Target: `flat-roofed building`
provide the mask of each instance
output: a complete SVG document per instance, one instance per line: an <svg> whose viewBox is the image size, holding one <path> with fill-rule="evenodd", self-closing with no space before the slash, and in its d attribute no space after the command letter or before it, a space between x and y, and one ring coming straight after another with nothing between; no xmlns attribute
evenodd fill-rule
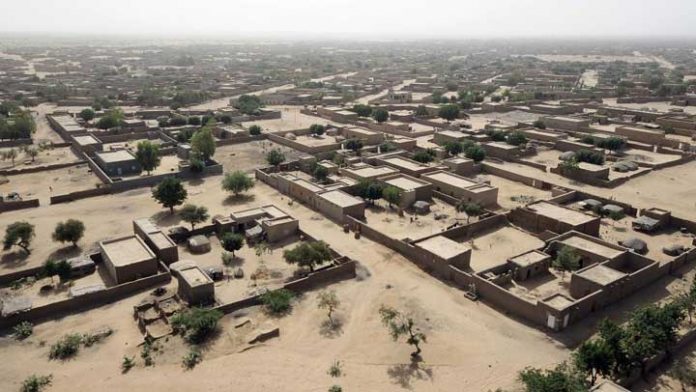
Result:
<svg viewBox="0 0 696 392"><path fill-rule="evenodd" d="M472 174L474 169L474 162L472 159L459 157L454 157L442 160L441 163L446 166L454 173L459 175L466 176Z"/></svg>
<svg viewBox="0 0 696 392"><path fill-rule="evenodd" d="M600 222L600 218L595 216L591 215L552 203L544 201L539 201L528 205L517 210L513 214L522 211L527 213L518 219L523 221L519 223L529 230L535 232L542 232L546 230L559 234L574 230L580 232L595 236L599 235Z"/></svg>
<svg viewBox="0 0 696 392"><path fill-rule="evenodd" d="M508 144L504 142L488 142L481 144L486 153L486 156L507 160L513 159L519 156L521 153L519 146L515 146Z"/></svg>
<svg viewBox="0 0 696 392"><path fill-rule="evenodd" d="M455 241L441 235L438 235L416 242L413 245L425 251L431 256L432 263L429 267L441 274L448 275L448 265L452 265L461 270L468 270L470 266L471 248L467 245Z"/></svg>
<svg viewBox="0 0 696 392"><path fill-rule="evenodd" d="M99 244L103 261L107 270L116 283L119 284L131 281L156 274L158 271L158 264L155 254L151 251L140 237L133 235L110 240L102 241Z"/></svg>
<svg viewBox="0 0 696 392"><path fill-rule="evenodd" d="M133 221L133 226L135 234L141 237L160 260L167 264L170 264L178 260L178 248L168 235L164 233L161 229L148 218L141 218Z"/></svg>
<svg viewBox="0 0 696 392"><path fill-rule="evenodd" d="M572 131L577 131L589 128L590 124L590 119L578 117L560 116L549 116L542 118L542 120L546 127L556 129Z"/></svg>
<svg viewBox="0 0 696 392"><path fill-rule="evenodd" d="M533 277L547 273L551 262L551 256L539 250L533 250L511 258L507 262L512 268L513 276L515 280L522 281L529 279Z"/></svg>
<svg viewBox="0 0 696 392"><path fill-rule="evenodd" d="M580 266L584 267L609 260L617 262L622 262L627 256L628 250L619 246L602 240L596 237L575 231L571 231L553 239L550 245L550 251L557 251L564 247L568 247L574 250L576 254L581 257Z"/></svg>
<svg viewBox="0 0 696 392"><path fill-rule="evenodd" d="M297 233L299 229L299 221L273 205L266 205L266 206L254 208L246 210L234 212L230 214L232 225L236 231L243 232L252 227L259 226L265 239L269 242L277 242Z"/></svg>
<svg viewBox="0 0 696 392"><path fill-rule="evenodd" d="M95 157L95 161L102 169L106 174L112 177L119 177L124 175L139 174L142 172L142 168L132 153L126 150L116 150L118 151L100 152L96 152Z"/></svg>
<svg viewBox="0 0 696 392"><path fill-rule="evenodd" d="M425 174L420 178L433 184L434 190L445 194L449 196L469 202L474 202L486 207L497 205L498 188L485 183L480 183L468 178L446 171L438 171Z"/></svg>
<svg viewBox="0 0 696 392"><path fill-rule="evenodd" d="M171 269L178 282L178 295L190 305L207 305L215 302L214 293L214 282L194 261L182 261L172 264Z"/></svg>
<svg viewBox="0 0 696 392"><path fill-rule="evenodd" d="M349 127L343 129L342 134L347 139L358 139L362 141L366 145L376 145L381 144L384 140L384 133L372 131L364 128L356 127Z"/></svg>
<svg viewBox="0 0 696 392"><path fill-rule="evenodd" d="M581 298L610 285L615 285L628 277L628 274L609 267L604 264L594 264L580 270L574 272L571 277L570 284L570 293L573 298Z"/></svg>
<svg viewBox="0 0 696 392"><path fill-rule="evenodd" d="M664 143L666 136L664 130L653 129L643 128L628 126L620 126L615 129L615 133L618 135L624 136L631 140L643 143L653 144L658 145Z"/></svg>
<svg viewBox="0 0 696 392"><path fill-rule="evenodd" d="M380 177L398 173L398 170L388 166L374 166L366 164L362 164L360 165L354 165L346 168L342 168L339 170L342 175L361 181L366 180L374 180Z"/></svg>
<svg viewBox="0 0 696 392"><path fill-rule="evenodd" d="M465 133L457 131L449 130L442 130L437 132L433 136L433 142L439 145L443 145L449 143L460 142L470 136Z"/></svg>
<svg viewBox="0 0 696 392"><path fill-rule="evenodd" d="M316 200L315 207L324 214L332 219L339 222L343 222L346 215L359 219L364 219L365 202L361 199L339 190L334 190L321 193L318 194Z"/></svg>
<svg viewBox="0 0 696 392"><path fill-rule="evenodd" d="M391 157L377 158L377 162L390 166L398 170L403 173L416 177L418 177L423 174L439 170L438 168L421 163L410 159L399 156L389 156Z"/></svg>
<svg viewBox="0 0 696 392"><path fill-rule="evenodd" d="M387 176L378 178L385 186L391 186L397 188L400 193L400 201L399 206L403 208L407 208L417 201L426 201L431 200L433 184L404 174L398 173Z"/></svg>

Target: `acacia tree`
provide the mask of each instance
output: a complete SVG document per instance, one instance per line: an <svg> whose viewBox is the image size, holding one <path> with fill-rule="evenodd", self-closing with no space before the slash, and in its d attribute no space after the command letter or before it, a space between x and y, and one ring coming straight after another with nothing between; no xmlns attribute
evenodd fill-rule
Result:
<svg viewBox="0 0 696 392"><path fill-rule="evenodd" d="M26 156L30 157L32 162L35 162L35 158L38 156L39 152L39 151L36 147L30 146L23 149Z"/></svg>
<svg viewBox="0 0 696 392"><path fill-rule="evenodd" d="M454 156L455 156L463 152L463 144L459 142L453 141L455 142L447 142L444 144L444 148L449 155Z"/></svg>
<svg viewBox="0 0 696 392"><path fill-rule="evenodd" d="M462 201L456 206L457 211L464 212L467 216L467 224L471 223L470 222L470 218L479 216L483 214L485 210L481 205L475 202Z"/></svg>
<svg viewBox="0 0 696 392"><path fill-rule="evenodd" d="M360 152L363 147L363 143L361 140L357 139L349 139L345 144L345 148L352 150L355 154L359 156Z"/></svg>
<svg viewBox="0 0 696 392"><path fill-rule="evenodd" d="M388 203L390 208L394 204L398 205L401 201L401 193L399 189L393 186L386 186L382 191L382 196Z"/></svg>
<svg viewBox="0 0 696 392"><path fill-rule="evenodd" d="M193 230L196 224L201 223L205 221L209 218L208 212L206 207L202 206L197 206L192 204L188 204L183 207L179 213L182 220L191 224L191 230Z"/></svg>
<svg viewBox="0 0 696 392"><path fill-rule="evenodd" d="M555 268L561 271L563 277L565 277L565 271L573 271L578 269L580 265L581 256L577 255L573 248L567 246L563 246L557 253L556 258L553 260L552 265Z"/></svg>
<svg viewBox="0 0 696 392"><path fill-rule="evenodd" d="M440 117L448 121L451 121L459 117L460 109L459 105L455 104L446 104L441 106L438 113L439 117Z"/></svg>
<svg viewBox="0 0 696 392"><path fill-rule="evenodd" d="M222 181L222 189L231 192L236 196L243 192L248 190L252 188L254 184L253 180L245 173L241 171L234 171L234 172L226 174Z"/></svg>
<svg viewBox="0 0 696 392"><path fill-rule="evenodd" d="M594 385L599 375L604 376L610 375L612 367L612 353L605 341L601 340L587 341L583 342L573 354L573 362L576 368L586 374L590 379L590 386Z"/></svg>
<svg viewBox="0 0 696 392"><path fill-rule="evenodd" d="M319 136L325 133L326 128L324 125L318 124L312 124L309 128L311 134L317 136Z"/></svg>
<svg viewBox="0 0 696 392"><path fill-rule="evenodd" d="M292 264L296 264L301 267L308 267L311 273L314 271L315 266L320 265L332 259L331 251L327 243L323 241L313 241L311 242L304 242L294 247L293 249L285 250L283 256L287 263Z"/></svg>
<svg viewBox="0 0 696 392"><path fill-rule="evenodd" d="M79 115L84 121L90 121L95 118L95 114L96 115L93 109L89 108L86 108L82 110Z"/></svg>
<svg viewBox="0 0 696 392"><path fill-rule="evenodd" d="M551 369L544 370L528 367L519 373L519 379L525 386L525 391L530 392L588 392L589 388L583 376L565 362L564 362Z"/></svg>
<svg viewBox="0 0 696 392"><path fill-rule="evenodd" d="M473 160L477 163L482 161L485 159L486 153L484 149L479 145L471 145L470 147L466 148L464 152L466 157Z"/></svg>
<svg viewBox="0 0 696 392"><path fill-rule="evenodd" d="M372 113L372 115L373 119L379 123L381 123L387 121L389 117L389 112L385 109L381 108L377 108L379 109L375 109Z"/></svg>
<svg viewBox="0 0 696 392"><path fill-rule="evenodd" d="M326 290L318 293L318 302L317 307L327 311L327 316L331 325L334 325L334 321L332 317L333 312L340 306L340 302L334 290Z"/></svg>
<svg viewBox="0 0 696 392"><path fill-rule="evenodd" d="M382 322L389 330L389 332L395 342L402 336L407 335L407 344L414 346L416 350L410 355L415 358L419 356L421 352L420 343L426 343L426 335L417 328L413 319L403 314L394 308L382 305L379 310Z"/></svg>
<svg viewBox="0 0 696 392"><path fill-rule="evenodd" d="M221 237L220 241L221 245L226 251L231 252L233 257L236 257L235 252L236 251L242 248L244 240L244 236L240 234L229 232L227 232Z"/></svg>
<svg viewBox="0 0 696 392"><path fill-rule="evenodd" d="M191 148L193 153L196 157L206 163L215 153L216 145L215 140L212 134L212 129L215 125L215 121L211 119L208 123L191 137Z"/></svg>
<svg viewBox="0 0 696 392"><path fill-rule="evenodd" d="M329 174L329 170L324 166L320 165L316 165L316 166L313 171L313 175L315 179L321 182L325 182L327 179Z"/></svg>
<svg viewBox="0 0 696 392"><path fill-rule="evenodd" d="M77 242L83 237L85 229L83 222L73 219L69 219L64 222L59 222L56 226L52 236L53 241L62 242L70 242L73 244L73 248L77 246Z"/></svg>
<svg viewBox="0 0 696 392"><path fill-rule="evenodd" d="M152 197L165 207L169 208L171 213L173 214L175 206L181 205L187 198L187 192L180 180L175 177L166 177L152 190Z"/></svg>
<svg viewBox="0 0 696 392"><path fill-rule="evenodd" d="M149 176L152 171L160 165L159 146L152 143L149 140L138 142L135 157L137 161L148 174Z"/></svg>
<svg viewBox="0 0 696 392"><path fill-rule="evenodd" d="M7 226L3 242L4 250L8 250L13 246L18 246L24 250L27 255L31 253L29 249L31 242L35 235L34 228L35 226L25 221L18 221Z"/></svg>

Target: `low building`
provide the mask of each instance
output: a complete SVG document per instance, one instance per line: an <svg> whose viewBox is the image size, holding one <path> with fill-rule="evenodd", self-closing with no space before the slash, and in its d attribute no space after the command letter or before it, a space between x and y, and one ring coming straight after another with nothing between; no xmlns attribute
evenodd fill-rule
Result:
<svg viewBox="0 0 696 392"><path fill-rule="evenodd" d="M432 265L429 267L447 277L447 266L451 265L461 270L468 270L470 265L470 260L472 251L470 247L464 244L455 241L441 235L437 235L414 243L415 246L427 252L431 257Z"/></svg>
<svg viewBox="0 0 696 392"><path fill-rule="evenodd" d="M99 243L102 259L107 270L112 279L118 284L124 283L152 275L157 274L158 270L158 264L155 254L151 251L140 237L132 235L115 239L103 241Z"/></svg>
<svg viewBox="0 0 696 392"><path fill-rule="evenodd" d="M342 168L339 170L341 174L359 181L368 180L376 180L377 178L398 173L398 170L388 166L374 166L366 164L360 164Z"/></svg>
<svg viewBox="0 0 696 392"><path fill-rule="evenodd" d="M434 190L464 201L477 203L485 207L493 206L497 204L498 188L485 183L480 183L468 178L446 171L439 171L425 174L420 178L433 184Z"/></svg>
<svg viewBox="0 0 696 392"><path fill-rule="evenodd" d="M529 230L535 232L542 232L546 230L556 233L564 233L572 230L591 235L598 236L601 219L595 216L587 214L552 203L544 201L532 203L518 209L514 212L525 211L525 215L519 220L523 221L519 223Z"/></svg>
<svg viewBox="0 0 696 392"><path fill-rule="evenodd" d="M463 176L473 174L474 170L474 160L467 158L453 157L441 161L442 164L448 167L454 173Z"/></svg>
<svg viewBox="0 0 696 392"><path fill-rule="evenodd" d="M521 154L520 148L503 142L489 142L481 144L486 153L486 156L506 160L511 160L517 157Z"/></svg>
<svg viewBox="0 0 696 392"><path fill-rule="evenodd" d="M214 293L214 282L194 261L181 261L171 265L171 269L178 282L178 295L190 305L207 305L215 302Z"/></svg>
<svg viewBox="0 0 696 392"><path fill-rule="evenodd" d="M430 166L410 159L399 156L389 156L391 157L377 158L377 162L381 163L396 169L403 173L416 177L418 177L425 173L427 173L439 170L437 167Z"/></svg>
<svg viewBox="0 0 696 392"><path fill-rule="evenodd" d="M360 219L364 219L365 202L361 199L339 190L334 190L317 194L317 200L315 206L317 209L330 218L342 223L345 215Z"/></svg>
<svg viewBox="0 0 696 392"><path fill-rule="evenodd" d="M400 201L399 206L402 208L407 208L414 204L417 201L431 201L433 185L431 183L403 174L400 173L384 177L380 177L378 181L382 182L385 186L391 186L397 188L400 193Z"/></svg>
<svg viewBox="0 0 696 392"><path fill-rule="evenodd" d="M615 133L618 135L624 136L631 140L643 143L658 145L664 143L666 136L663 130L643 128L628 126L620 126L615 129Z"/></svg>
<svg viewBox="0 0 696 392"><path fill-rule="evenodd" d="M120 177L126 175L136 175L142 173L142 168L133 154L126 150L116 150L118 151L102 152L95 152L95 161L108 176L115 177Z"/></svg>
<svg viewBox="0 0 696 392"><path fill-rule="evenodd" d="M133 221L133 225L134 233L140 237L154 252L158 259L168 264L178 261L178 248L168 235L164 233L161 229L148 218L142 218Z"/></svg>
<svg viewBox="0 0 696 392"><path fill-rule="evenodd" d="M342 134L347 139L358 139L362 141L364 145L376 145L381 144L384 140L384 135L385 134L358 127L350 127L343 129Z"/></svg>
<svg viewBox="0 0 696 392"><path fill-rule="evenodd" d="M542 120L546 127L546 128L550 128L571 131L578 131L589 128L590 124L590 119L578 117L558 116L550 116L542 118Z"/></svg>

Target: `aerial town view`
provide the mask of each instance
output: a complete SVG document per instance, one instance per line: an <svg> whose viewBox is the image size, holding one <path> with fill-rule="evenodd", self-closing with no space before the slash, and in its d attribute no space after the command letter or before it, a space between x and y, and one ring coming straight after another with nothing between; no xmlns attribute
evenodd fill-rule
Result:
<svg viewBox="0 0 696 392"><path fill-rule="evenodd" d="M117 391L302 391L645 392L696 391L696 3L692 0L533 0L400 2L393 0L124 1L28 0L3 4L0 42L0 392Z"/></svg>

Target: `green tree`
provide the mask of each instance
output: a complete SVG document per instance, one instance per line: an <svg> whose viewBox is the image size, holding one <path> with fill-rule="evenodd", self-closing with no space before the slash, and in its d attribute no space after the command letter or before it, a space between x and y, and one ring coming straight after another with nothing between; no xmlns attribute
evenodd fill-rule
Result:
<svg viewBox="0 0 696 392"><path fill-rule="evenodd" d="M573 361L576 368L588 376L590 380L590 386L593 386L599 376L606 377L610 375L613 363L611 350L603 340L602 339L591 341L590 340L583 342L573 354Z"/></svg>
<svg viewBox="0 0 696 392"><path fill-rule="evenodd" d="M69 219L64 222L59 222L56 226L52 236L53 241L60 242L71 242L74 247L77 246L77 242L83 237L85 231L85 227L82 221L73 219Z"/></svg>
<svg viewBox="0 0 696 392"><path fill-rule="evenodd" d="M358 114L358 116L363 117L369 117L371 114L373 109L369 105L357 104L358 105L354 105L352 109L350 110Z"/></svg>
<svg viewBox="0 0 696 392"><path fill-rule="evenodd" d="M202 206L197 206L192 204L184 205L179 213L182 220L186 222L191 224L192 231L195 227L195 225L206 221L209 217L208 212L206 207Z"/></svg>
<svg viewBox="0 0 696 392"><path fill-rule="evenodd" d="M533 127L540 129L546 129L546 127L545 123L541 120L535 120L533 123Z"/></svg>
<svg viewBox="0 0 696 392"><path fill-rule="evenodd" d="M36 147L30 146L25 148L24 149L25 156L26 155L30 157L32 162L35 162L36 155L37 157L39 153L39 151Z"/></svg>
<svg viewBox="0 0 696 392"><path fill-rule="evenodd" d="M312 135L320 136L320 135L324 134L326 129L324 125L318 124L312 124L311 126L310 124L309 130Z"/></svg>
<svg viewBox="0 0 696 392"><path fill-rule="evenodd" d="M360 152L363 147L363 143L361 140L357 139L351 139L345 142L345 148L352 150L355 154L359 156Z"/></svg>
<svg viewBox="0 0 696 392"><path fill-rule="evenodd" d="M316 166L313 171L313 175L317 180L321 182L325 182L327 180L329 173L328 169L324 166L320 165L316 165Z"/></svg>
<svg viewBox="0 0 696 392"><path fill-rule="evenodd" d="M419 356L421 352L420 344L427 342L426 335L417 328L414 319L403 314L394 308L383 305L379 308L379 312L382 322L389 330L389 332L394 341L396 341L402 336L407 336L407 343L415 347L415 351L410 355L415 358Z"/></svg>
<svg viewBox="0 0 696 392"><path fill-rule="evenodd" d="M429 113L427 109L424 105L419 105L416 109L414 114L415 114L416 117L425 117L429 116Z"/></svg>
<svg viewBox="0 0 696 392"><path fill-rule="evenodd" d="M226 174L222 181L222 189L232 193L236 196L250 189L254 186L254 181L245 173L241 171L234 171L234 172Z"/></svg>
<svg viewBox="0 0 696 392"><path fill-rule="evenodd" d="M507 143L514 146L518 146L527 143L527 138L524 133L523 133L519 131L515 131L507 135Z"/></svg>
<svg viewBox="0 0 696 392"><path fill-rule="evenodd" d="M182 205L187 198L187 192L180 180L175 177L166 177L153 189L152 194L153 198L164 207L169 208L171 213L173 214L175 206Z"/></svg>
<svg viewBox="0 0 696 392"><path fill-rule="evenodd" d="M566 271L574 271L578 269L580 265L581 257L576 253L574 249L568 246L563 246L557 253L556 258L552 262L552 266L557 269L561 271L563 277Z"/></svg>
<svg viewBox="0 0 696 392"><path fill-rule="evenodd" d="M438 114L438 116L448 121L451 121L459 117L460 109L459 105L455 104L445 104L440 107Z"/></svg>
<svg viewBox="0 0 696 392"><path fill-rule="evenodd" d="M325 262L330 261L333 257L328 244L322 241L313 241L309 242L304 242L295 246L296 247L284 251L283 256L287 263L292 264L296 264L301 267L308 267L311 273L314 271L315 266L323 264Z"/></svg>
<svg viewBox="0 0 696 392"><path fill-rule="evenodd" d="M431 154L427 151L426 150L422 150L415 153L412 158L417 162L426 163L432 162L434 159L433 155Z"/></svg>
<svg viewBox="0 0 696 392"><path fill-rule="evenodd" d="M122 110L118 108L113 108L115 109L110 110L107 114L100 118L97 123L97 128L102 129L107 129L117 127L121 125L125 116Z"/></svg>
<svg viewBox="0 0 696 392"><path fill-rule="evenodd" d="M463 201L463 200L458 203L456 207L457 211L466 213L467 217L467 224L471 223L470 222L470 218L479 216L483 214L485 210L479 203L473 202Z"/></svg>
<svg viewBox="0 0 696 392"><path fill-rule="evenodd" d="M327 311L327 316L331 325L334 325L334 321L332 317L334 311L340 306L340 302L334 290L324 290L318 294L318 299L317 308Z"/></svg>
<svg viewBox="0 0 696 392"><path fill-rule="evenodd" d="M286 160L285 155L278 149L274 149L270 151L269 151L267 155L266 156L266 160L270 165L274 166L278 166Z"/></svg>
<svg viewBox="0 0 696 392"><path fill-rule="evenodd" d="M135 157L138 162L145 171L150 175L152 171L160 165L159 146L150 142L149 140L138 142Z"/></svg>
<svg viewBox="0 0 696 392"><path fill-rule="evenodd" d="M253 115L259 113L259 109L264 106L259 96L253 95L241 95L233 106L239 110L244 114Z"/></svg>
<svg viewBox="0 0 696 392"><path fill-rule="evenodd" d="M94 119L96 115L96 114L93 109L89 108L85 108L80 112L79 116L85 121L90 121Z"/></svg>
<svg viewBox="0 0 696 392"><path fill-rule="evenodd" d="M387 201L390 207L394 204L399 205L401 200L401 193L399 189L393 186L388 186L383 189L382 194L383 198Z"/></svg>
<svg viewBox="0 0 696 392"><path fill-rule="evenodd" d="M389 116L389 112L385 109L381 108L376 108L372 113L372 115L373 119L379 123L382 123L388 120Z"/></svg>
<svg viewBox="0 0 696 392"><path fill-rule="evenodd" d="M473 160L477 163L482 161L485 159L486 155L485 151L481 146L477 145L473 145L466 149L465 150L465 156L468 158Z"/></svg>
<svg viewBox="0 0 696 392"><path fill-rule="evenodd" d="M260 135L262 132L262 128L258 125L254 124L249 127L249 131L250 135L255 136Z"/></svg>
<svg viewBox="0 0 696 392"><path fill-rule="evenodd" d="M20 392L39 392L43 391L51 384L52 380L52 375L44 376L38 376L34 374L24 380L20 388Z"/></svg>
<svg viewBox="0 0 696 392"><path fill-rule="evenodd" d="M212 128L214 125L214 121L212 121L191 136L191 148L194 155L206 163L215 153L216 147L216 143L212 133Z"/></svg>
<svg viewBox="0 0 696 392"><path fill-rule="evenodd" d="M619 150L623 148L626 144L625 140L619 137L611 137L598 141L597 146L601 148L609 150L610 152L614 152Z"/></svg>
<svg viewBox="0 0 696 392"><path fill-rule="evenodd" d="M226 251L231 252L233 257L236 257L235 252L236 251L241 249L243 245L244 241L244 236L240 234L229 232L225 232L222 236L220 240L221 245Z"/></svg>
<svg viewBox="0 0 696 392"><path fill-rule="evenodd" d="M18 221L7 226L4 238L4 250L8 250L13 246L18 246L24 250L27 255L31 253L29 249L31 242L35 235L34 228L35 226L25 221Z"/></svg>
<svg viewBox="0 0 696 392"><path fill-rule="evenodd" d="M589 392L589 388L582 374L580 374L574 369L564 362L553 369L542 370L534 368L527 368L520 372L519 379L524 384L526 392Z"/></svg>
<svg viewBox="0 0 696 392"><path fill-rule="evenodd" d="M443 145L448 154L452 156L455 156L463 152L463 144L459 142L453 141L455 142L447 142Z"/></svg>
<svg viewBox="0 0 696 392"><path fill-rule="evenodd" d="M363 197L371 203L373 204L375 200L380 199L382 195L383 190L382 185L376 182L370 182L367 186L364 191Z"/></svg>

